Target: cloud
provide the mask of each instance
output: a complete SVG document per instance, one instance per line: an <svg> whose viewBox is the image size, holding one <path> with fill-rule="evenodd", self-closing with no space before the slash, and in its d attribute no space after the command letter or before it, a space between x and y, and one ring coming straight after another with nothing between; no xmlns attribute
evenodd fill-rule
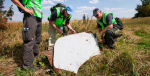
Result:
<svg viewBox="0 0 150 76"><path fill-rule="evenodd" d="M105 7L104 10L109 11L116 10L120 10L125 8L111 8Z"/></svg>
<svg viewBox="0 0 150 76"><path fill-rule="evenodd" d="M63 2L68 0L52 0L58 2Z"/></svg>
<svg viewBox="0 0 150 76"><path fill-rule="evenodd" d="M118 1L124 1L122 0L115 0Z"/></svg>
<svg viewBox="0 0 150 76"><path fill-rule="evenodd" d="M42 9L45 10L51 10L49 9L53 6L43 6Z"/></svg>
<svg viewBox="0 0 150 76"><path fill-rule="evenodd" d="M89 1L89 3L94 4L99 3L99 0L91 0L93 1Z"/></svg>
<svg viewBox="0 0 150 76"><path fill-rule="evenodd" d="M42 0L44 1L40 4L49 4L54 5L54 3L50 0Z"/></svg>
<svg viewBox="0 0 150 76"><path fill-rule="evenodd" d="M81 20L84 14L85 14L87 18L87 14L89 17L89 13L88 13L78 12L80 13L76 13L74 17L73 15L71 19L74 20Z"/></svg>
<svg viewBox="0 0 150 76"><path fill-rule="evenodd" d="M130 12L135 12L137 10L133 9L129 9L129 10L118 11L121 12L125 13Z"/></svg>
<svg viewBox="0 0 150 76"><path fill-rule="evenodd" d="M129 18L133 17L136 13L135 9L128 9L126 10L121 10L117 12L114 13L115 18L116 17L123 18Z"/></svg>
<svg viewBox="0 0 150 76"><path fill-rule="evenodd" d="M78 11L74 11L77 12L84 12L81 10L76 10Z"/></svg>
<svg viewBox="0 0 150 76"><path fill-rule="evenodd" d="M97 7L93 7L81 6L82 7L77 7L77 9L86 10L92 10L96 8Z"/></svg>
<svg viewBox="0 0 150 76"><path fill-rule="evenodd" d="M123 1L123 0L115 0L115 1ZM112 0L109 0L109 1L112 1ZM114 1L114 0L113 0Z"/></svg>
<svg viewBox="0 0 150 76"><path fill-rule="evenodd" d="M52 1L60 2L64 2L64 0L47 0L43 0L42 4L49 4L54 5L54 2ZM65 0L66 1L68 0Z"/></svg>
<svg viewBox="0 0 150 76"><path fill-rule="evenodd" d="M64 2L64 0L54 0L52 1L60 2ZM65 0L65 1L66 1L67 0Z"/></svg>
<svg viewBox="0 0 150 76"><path fill-rule="evenodd" d="M90 15L87 13L78 13L82 15L84 14L87 15Z"/></svg>

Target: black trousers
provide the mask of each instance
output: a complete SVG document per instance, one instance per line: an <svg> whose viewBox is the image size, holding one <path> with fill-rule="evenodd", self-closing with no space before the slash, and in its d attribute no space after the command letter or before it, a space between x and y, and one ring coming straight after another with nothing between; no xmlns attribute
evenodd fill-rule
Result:
<svg viewBox="0 0 150 76"><path fill-rule="evenodd" d="M34 67L33 66L34 57L38 55L39 53L39 45L41 41L42 24L42 21L40 20L38 20L32 17L27 14L25 14L23 20L23 28L22 35L24 44L23 57L23 68L25 69L29 67L30 68ZM28 28L28 30L24 30L24 28Z"/></svg>
<svg viewBox="0 0 150 76"><path fill-rule="evenodd" d="M116 29L117 28L113 28L110 30L107 30L105 33L105 37L104 35L105 43L105 44L109 46L111 48L113 48L113 45L117 38L115 38L114 33L111 31L112 29L114 32Z"/></svg>

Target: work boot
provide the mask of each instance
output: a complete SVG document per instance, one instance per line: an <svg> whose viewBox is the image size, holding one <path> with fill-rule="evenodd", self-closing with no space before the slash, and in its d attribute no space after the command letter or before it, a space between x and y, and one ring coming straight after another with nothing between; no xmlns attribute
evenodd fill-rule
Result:
<svg viewBox="0 0 150 76"><path fill-rule="evenodd" d="M33 65L27 66L28 65L23 65L22 68L22 70L28 71L26 70L32 70L30 69L34 66Z"/></svg>
<svg viewBox="0 0 150 76"><path fill-rule="evenodd" d="M106 48L109 49L113 50L115 48L107 45Z"/></svg>
<svg viewBox="0 0 150 76"><path fill-rule="evenodd" d="M115 43L117 40L117 38L112 39L114 40Z"/></svg>
<svg viewBox="0 0 150 76"><path fill-rule="evenodd" d="M113 47L109 47L109 49L113 50L114 48Z"/></svg>

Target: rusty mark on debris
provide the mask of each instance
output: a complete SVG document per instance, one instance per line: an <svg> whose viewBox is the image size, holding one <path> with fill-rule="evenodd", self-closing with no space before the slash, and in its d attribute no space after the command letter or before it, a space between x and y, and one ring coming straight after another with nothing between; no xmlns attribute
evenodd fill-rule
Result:
<svg viewBox="0 0 150 76"><path fill-rule="evenodd" d="M53 68L55 72L60 73L60 71L64 70L63 69L55 68L54 64L53 63L54 59L53 61L54 57L54 46L53 49L50 51L45 51L45 55L46 55L48 59L50 64ZM76 75L76 73L73 73L73 75Z"/></svg>

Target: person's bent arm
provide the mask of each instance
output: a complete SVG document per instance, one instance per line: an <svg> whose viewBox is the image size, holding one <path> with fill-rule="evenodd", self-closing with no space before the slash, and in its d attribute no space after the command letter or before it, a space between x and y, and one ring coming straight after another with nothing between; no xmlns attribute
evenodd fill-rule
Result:
<svg viewBox="0 0 150 76"><path fill-rule="evenodd" d="M99 28L99 35L102 30L102 28ZM101 36L101 39L103 39L103 34L99 36Z"/></svg>
<svg viewBox="0 0 150 76"><path fill-rule="evenodd" d="M72 31L73 34L76 34L76 31L72 29L73 28L69 25L71 24L66 24L68 28Z"/></svg>
<svg viewBox="0 0 150 76"><path fill-rule="evenodd" d="M103 28L99 28L99 32L103 43L105 43L105 40L103 36L103 32L101 35L102 29Z"/></svg>
<svg viewBox="0 0 150 76"><path fill-rule="evenodd" d="M101 33L105 33L108 29L112 29L113 28L113 24L112 20L113 18L111 14L108 14L106 18L106 21L108 25L107 26L104 30L103 29Z"/></svg>
<svg viewBox="0 0 150 76"><path fill-rule="evenodd" d="M34 15L34 11L27 9L18 1L20 0L11 0L14 4L26 12L32 15Z"/></svg>
<svg viewBox="0 0 150 76"><path fill-rule="evenodd" d="M112 29L113 28L113 24L109 25L105 28L105 29L101 31L101 33L105 33L108 29Z"/></svg>
<svg viewBox="0 0 150 76"><path fill-rule="evenodd" d="M49 20L49 23L55 28L58 33L62 34L64 32L62 30L57 27L56 26L53 21Z"/></svg>

